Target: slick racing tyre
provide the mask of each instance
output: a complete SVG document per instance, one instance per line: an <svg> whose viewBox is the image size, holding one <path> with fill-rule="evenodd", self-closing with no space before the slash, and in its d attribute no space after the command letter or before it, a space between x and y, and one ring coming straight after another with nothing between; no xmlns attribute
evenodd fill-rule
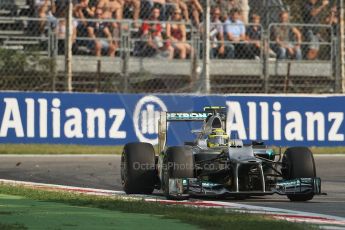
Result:
<svg viewBox="0 0 345 230"><path fill-rule="evenodd" d="M151 194L154 189L156 179L155 160L155 154L154 149L152 145L148 143L129 143L124 146L123 152L121 158L121 178L123 189L127 194Z"/></svg>
<svg viewBox="0 0 345 230"><path fill-rule="evenodd" d="M189 198L186 195L178 194L171 195L169 189L169 179L173 179L192 178L194 177L194 163L193 154L191 148L185 147L169 147L165 153L163 160L163 167L162 169L163 173L162 177L163 177L163 187L164 194L167 199L177 200L181 200Z"/></svg>
<svg viewBox="0 0 345 230"><path fill-rule="evenodd" d="M282 173L283 179L289 180L299 178L312 178L316 177L315 163L312 152L308 148L304 147L292 147L287 149L284 153L282 161ZM309 194L292 194L286 196L292 201L307 201L312 199L315 194L311 193Z"/></svg>

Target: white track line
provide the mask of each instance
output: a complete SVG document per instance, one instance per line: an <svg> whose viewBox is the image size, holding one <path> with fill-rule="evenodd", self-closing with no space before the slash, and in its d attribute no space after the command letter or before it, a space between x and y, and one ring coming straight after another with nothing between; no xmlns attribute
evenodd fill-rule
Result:
<svg viewBox="0 0 345 230"><path fill-rule="evenodd" d="M238 212L268 215L276 219L285 220L293 222L304 222L318 225L323 229L345 229L345 218L335 216L306 212L284 209L249 205L237 203L218 201L189 200L181 201L176 201L166 200L158 196L134 195L126 195L123 191L119 191L100 189L77 187L52 184L28 182L12 180L0 179L0 183L5 184L17 185L42 189L52 190L73 192L85 194L105 196L116 197L123 199L140 200L144 200L148 202L156 202L165 204L169 204L191 206L202 207L206 208L209 207L222 208Z"/></svg>
<svg viewBox="0 0 345 230"><path fill-rule="evenodd" d="M1 156L0 154L0 158L13 157L29 157L27 158L36 157L48 157L46 158L53 157L61 157L72 158L89 157L93 157L91 158L98 157L121 157L121 155L119 154L2 154Z"/></svg>
<svg viewBox="0 0 345 230"><path fill-rule="evenodd" d="M334 154L313 154L315 158L316 157L345 157L345 154L343 153L336 153Z"/></svg>
<svg viewBox="0 0 345 230"><path fill-rule="evenodd" d="M123 195L126 193L122 191L99 189L81 187L69 186L54 184L40 183L34 182L20 181L14 180L0 179L0 183L15 185L30 186L40 188L48 188L74 191L80 191L84 193L89 193L89 192L102 194L107 195L112 195L116 194Z"/></svg>
<svg viewBox="0 0 345 230"><path fill-rule="evenodd" d="M48 157L46 158L53 157L69 157L73 158L84 157L121 157L121 155L119 154L2 154L1 156L0 154L0 158L13 157ZM345 157L345 153L336 153L334 154L314 154L314 157Z"/></svg>

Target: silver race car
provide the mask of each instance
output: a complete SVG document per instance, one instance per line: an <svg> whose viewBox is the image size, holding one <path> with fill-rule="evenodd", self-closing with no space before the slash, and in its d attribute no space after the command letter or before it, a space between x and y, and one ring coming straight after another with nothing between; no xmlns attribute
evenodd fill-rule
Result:
<svg viewBox="0 0 345 230"><path fill-rule="evenodd" d="M285 195L292 201L305 201L310 200L316 195L321 194L321 179L317 177L313 155L307 147L288 147L284 153L274 151L259 141L254 141L249 144L244 144L242 140L229 138L226 132L226 116L224 107L206 107L203 112L174 113L161 111L159 123L159 137L158 151L156 156L154 148L151 144L138 142L125 144L121 159L121 178L124 191L128 194L151 194L155 189L161 190L168 199L187 199L191 196L212 197L234 197L240 199L244 199L251 196L261 196L274 194ZM192 142L187 142L182 146L167 146L167 122L194 122L196 121L203 122L201 129L191 131L196 134L196 139Z"/></svg>

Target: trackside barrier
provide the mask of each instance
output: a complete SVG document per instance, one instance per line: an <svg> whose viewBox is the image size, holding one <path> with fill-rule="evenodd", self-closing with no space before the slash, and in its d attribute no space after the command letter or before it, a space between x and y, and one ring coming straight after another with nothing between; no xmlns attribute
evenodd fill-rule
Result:
<svg viewBox="0 0 345 230"><path fill-rule="evenodd" d="M159 111L182 112L200 112L204 106L215 105L226 106L228 114L226 122L227 131L231 137L238 137L248 142L252 140L262 140L271 145L292 146L296 145L319 146L337 146L344 145L345 135L344 115L345 109L345 96L314 96L246 95L212 95L208 96L159 94L155 95L131 94L99 94L2 92L0 96L0 143L39 143L101 145L122 145L129 142L136 141L149 142L156 145L158 141L158 127ZM171 122L168 126L168 145L174 145L193 140L194 136L190 131L200 127L201 122Z"/></svg>

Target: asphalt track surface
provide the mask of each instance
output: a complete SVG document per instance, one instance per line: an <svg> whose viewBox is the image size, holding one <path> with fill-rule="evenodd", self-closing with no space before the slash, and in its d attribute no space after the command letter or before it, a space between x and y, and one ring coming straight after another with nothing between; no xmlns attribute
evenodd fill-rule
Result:
<svg viewBox="0 0 345 230"><path fill-rule="evenodd" d="M43 155L2 155L0 158L0 178L4 179L45 183L65 185L92 188L116 190L121 190L120 173L120 156L114 155L85 155L81 156L69 155L59 155L55 156ZM255 197L241 201L230 199L227 201L260 206L282 208L293 210L310 212L345 217L345 155L316 155L315 160L317 171L317 175L322 178L322 190L328 194L325 196L316 196L312 201L304 202L291 202L284 196L275 195L260 197Z"/></svg>

